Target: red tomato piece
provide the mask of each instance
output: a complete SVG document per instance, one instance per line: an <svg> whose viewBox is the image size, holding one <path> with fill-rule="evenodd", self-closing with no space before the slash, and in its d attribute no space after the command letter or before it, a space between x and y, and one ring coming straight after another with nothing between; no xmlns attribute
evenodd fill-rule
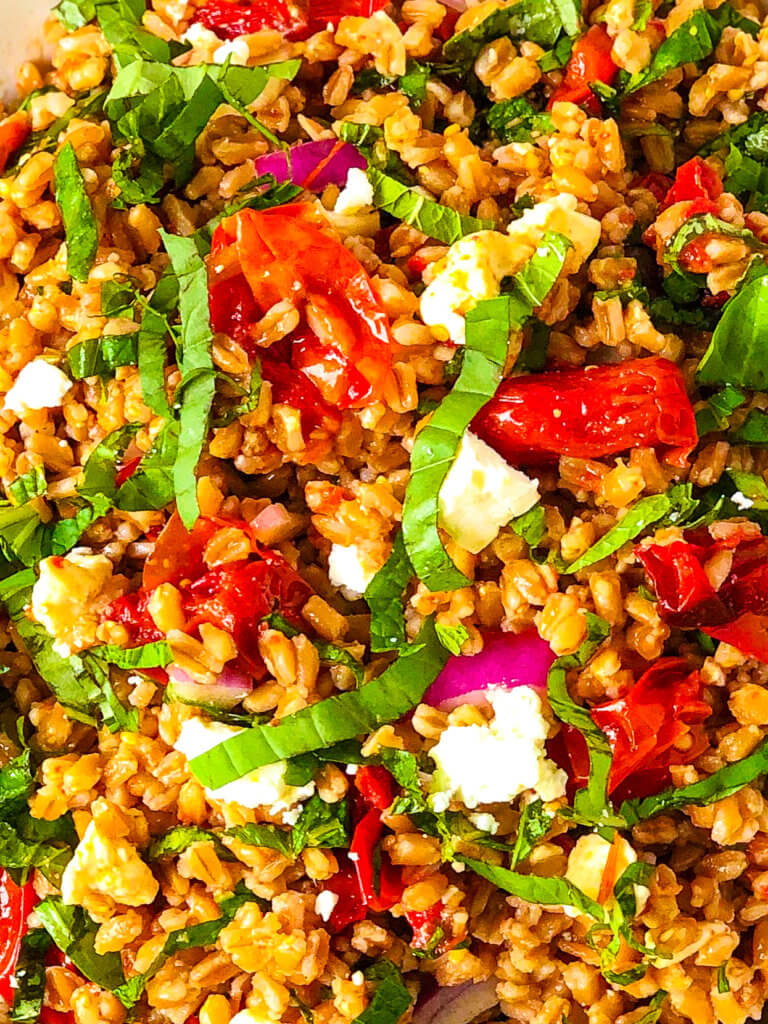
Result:
<svg viewBox="0 0 768 1024"><path fill-rule="evenodd" d="M392 804L395 792L394 780L390 773L382 766L376 765L364 765L358 769L354 781L355 787L363 799L370 807L385 810Z"/></svg>
<svg viewBox="0 0 768 1024"><path fill-rule="evenodd" d="M314 430L319 429L334 435L341 426L342 418L339 411L323 400L317 388L308 377L286 364L270 359L263 359L261 368L263 378L272 384L272 399L274 403L284 403L301 410L302 414L301 422L305 440L309 441Z"/></svg>
<svg viewBox="0 0 768 1024"><path fill-rule="evenodd" d="M0 997L11 1006L14 996L14 990L11 985L18 960L23 939L28 930L27 918L38 901L31 882L19 887L5 869L0 869Z"/></svg>
<svg viewBox="0 0 768 1024"><path fill-rule="evenodd" d="M4 171L9 160L13 153L22 146L31 133L31 125L29 117L25 112L17 112L4 120L0 126L0 174Z"/></svg>
<svg viewBox="0 0 768 1024"><path fill-rule="evenodd" d="M325 401L338 408L359 408L379 399L391 372L391 341L388 319L363 267L343 243L328 232L313 207L308 204L291 204L264 211L244 210L223 221L213 234L212 251L216 268L221 268L221 280L212 281L215 330L221 328L228 299L217 290L231 279L233 266L238 268L249 284L256 307L250 310L240 284L232 286L238 310L232 319L241 338L249 325L284 298L291 298L302 314L302 325L293 339L291 364L313 382Z"/></svg>
<svg viewBox="0 0 768 1024"><path fill-rule="evenodd" d="M410 944L413 949L423 950L428 948L441 921L443 904L439 901L424 911L407 911L405 915L406 919L413 929L413 936Z"/></svg>
<svg viewBox="0 0 768 1024"><path fill-rule="evenodd" d="M367 907L376 912L386 911L400 901L404 888L400 869L391 864L387 854L379 850L379 845L383 831L380 813L377 808L373 808L364 815L355 829L350 846L350 853L357 876L361 896ZM377 875L375 856L378 852L380 856Z"/></svg>
<svg viewBox="0 0 768 1024"><path fill-rule="evenodd" d="M340 861L340 870L324 883L323 890L332 892L339 898L328 920L328 928L331 933L340 932L350 924L363 920L367 913L367 907L361 896L357 875L352 863L337 854Z"/></svg>
<svg viewBox="0 0 768 1024"><path fill-rule="evenodd" d="M664 198L661 209L665 209L675 203L684 201L703 200L708 201L710 205L723 193L722 181L712 168L700 157L696 156L682 165L677 169L674 182ZM696 213L713 212L709 208L696 209ZM688 216L695 215L689 211Z"/></svg>
<svg viewBox="0 0 768 1024"><path fill-rule="evenodd" d="M307 628L300 618L300 610L314 591L280 554L253 542L253 551L250 558L208 569L202 559L205 546L212 535L223 526L236 526L248 532L248 524L240 520L200 518L191 532L186 530L175 515L163 531L151 558L145 565L143 588L112 601L102 614L102 618L120 622L127 628L131 644L141 644L164 638L149 614L148 605L152 592L161 583L170 581L178 585L189 630L193 630L205 622L224 628L233 635L242 667L258 679L265 673L257 643L261 620L276 609L296 625Z"/></svg>
<svg viewBox="0 0 768 1024"><path fill-rule="evenodd" d="M539 464L553 461L560 455L589 459L617 453L632 447L664 448L666 461L684 466L686 457L697 443L695 419L680 370L670 361L660 358L648 358L619 364L560 370L510 378L501 384L495 396L474 419L471 429L512 464Z"/></svg>
<svg viewBox="0 0 768 1024"><path fill-rule="evenodd" d="M299 39L309 34L309 19L305 4L292 3L287 0L251 0L247 3L230 2L230 0L210 0L197 10L193 20L214 32L221 38L229 40L266 29L278 31L288 39Z"/></svg>
<svg viewBox="0 0 768 1024"><path fill-rule="evenodd" d="M608 789L609 794L616 792L620 799L638 796L643 797L660 791L670 782L670 765L691 763L707 746L700 725L711 713L711 708L701 697L702 683L699 673L691 668L684 659L670 657L661 659L642 675L624 697L592 708L591 717L607 736L613 753ZM566 727L564 731L565 747L569 758L571 778L577 789L587 782L589 762L584 737L574 728Z"/></svg>
<svg viewBox="0 0 768 1024"><path fill-rule="evenodd" d="M555 102L569 102L579 105L585 105L590 113L599 115L601 110L599 99L591 89L591 84L597 82L611 86L619 69L611 57L612 41L604 25L593 25L574 45L572 53L567 64L563 80L553 93L547 105L550 110Z"/></svg>
<svg viewBox="0 0 768 1024"><path fill-rule="evenodd" d="M748 526L714 538L706 531L694 531L668 545L641 545L635 550L656 591L660 613L666 622L683 629L698 628L711 637L728 643L750 656L768 663L768 541ZM705 571L705 566L716 556L727 557L731 558L725 577L716 589Z"/></svg>
<svg viewBox="0 0 768 1024"><path fill-rule="evenodd" d="M634 179L631 183L630 188L642 188L646 189L652 193L659 203L663 201L671 186L671 180L665 175L658 172L651 172L643 176Z"/></svg>

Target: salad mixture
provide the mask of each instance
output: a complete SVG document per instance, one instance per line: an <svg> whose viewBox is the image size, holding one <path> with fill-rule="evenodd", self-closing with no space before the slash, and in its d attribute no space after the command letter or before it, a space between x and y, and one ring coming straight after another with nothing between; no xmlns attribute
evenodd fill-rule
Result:
<svg viewBox="0 0 768 1024"><path fill-rule="evenodd" d="M768 300L768 20L745 0L201 0L60 0L43 28L51 62L20 66L18 103L0 122L0 1024L496 1024L737 1024L768 1019Z"/></svg>

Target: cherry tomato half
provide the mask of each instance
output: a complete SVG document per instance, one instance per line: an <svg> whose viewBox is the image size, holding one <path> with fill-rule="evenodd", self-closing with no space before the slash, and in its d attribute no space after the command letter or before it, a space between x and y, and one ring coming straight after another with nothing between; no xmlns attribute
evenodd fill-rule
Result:
<svg viewBox="0 0 768 1024"><path fill-rule="evenodd" d="M611 57L612 41L604 25L600 24L591 27L574 45L562 82L556 89L549 100L548 106L549 110L555 102L563 101L586 106L589 112L599 116L601 108L599 100L590 87L595 82L611 85L619 69Z"/></svg>

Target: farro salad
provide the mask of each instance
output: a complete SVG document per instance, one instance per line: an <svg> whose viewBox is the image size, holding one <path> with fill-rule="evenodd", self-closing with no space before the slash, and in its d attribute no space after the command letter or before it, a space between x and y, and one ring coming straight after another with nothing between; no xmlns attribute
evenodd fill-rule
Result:
<svg viewBox="0 0 768 1024"><path fill-rule="evenodd" d="M0 1024L472 1024L737 1024L768 1019L768 336L768 18L743 0L483 0L60 0L43 28L50 61L21 65L18 102L0 124Z"/></svg>

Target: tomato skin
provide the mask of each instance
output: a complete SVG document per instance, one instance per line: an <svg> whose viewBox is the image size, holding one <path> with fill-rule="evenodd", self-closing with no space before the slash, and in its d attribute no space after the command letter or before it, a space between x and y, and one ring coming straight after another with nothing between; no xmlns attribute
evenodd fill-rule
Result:
<svg viewBox="0 0 768 1024"><path fill-rule="evenodd" d="M601 109L600 101L590 87L591 82L600 82L611 86L619 69L611 57L612 41L604 25L600 24L591 27L574 45L573 50L568 62L562 83L557 87L546 106L550 110L555 102L569 102L579 105L585 105L589 112L599 116Z"/></svg>
<svg viewBox="0 0 768 1024"><path fill-rule="evenodd" d="M665 459L677 465L684 465L686 457L697 443L695 419L680 370L668 360L654 357L617 364L551 371L508 379L501 384L495 396L474 419L471 429L512 464L539 464L554 461L561 455L587 459L618 453L632 447L660 447L665 449Z"/></svg>
<svg viewBox="0 0 768 1024"><path fill-rule="evenodd" d="M670 782L670 765L691 763L706 748L706 741L702 734L701 724L711 713L711 707L701 698L702 682L700 675L683 658L666 657L659 660L640 677L624 697L591 708L591 717L607 736L613 756L608 788L609 794L617 793L619 799L647 796L660 791ZM571 779L577 788L585 785L589 774L589 760L583 735L569 725L564 730L565 748L569 758ZM679 748L682 741L689 743L686 749Z"/></svg>
<svg viewBox="0 0 768 1024"><path fill-rule="evenodd" d="M395 789L393 777L383 766L375 765L364 765L359 768L355 776L354 784L356 789L369 805L380 810L386 810L393 802Z"/></svg>
<svg viewBox="0 0 768 1024"><path fill-rule="evenodd" d="M639 545L636 553L655 589L662 619L681 629L697 628L715 639L729 643L743 653L768 663L768 539L745 529L714 540L707 531L689 531L682 540L677 540L668 545ZM728 550L732 552L730 571L716 591L703 568L714 555Z"/></svg>
<svg viewBox="0 0 768 1024"><path fill-rule="evenodd" d="M22 146L31 133L31 124L29 116L24 112L18 112L5 119L0 126L0 174L4 171L9 160L13 153Z"/></svg>
<svg viewBox="0 0 768 1024"><path fill-rule="evenodd" d="M386 6L388 0L311 0L300 2L289 0L249 0L246 4L229 0L208 0L196 13L193 20L202 24L222 38L229 40L265 29L277 30L289 40L300 40L313 33L325 29L328 24L337 25L341 18L348 15L367 17Z"/></svg>
<svg viewBox="0 0 768 1024"><path fill-rule="evenodd" d="M0 869L0 997L9 1005L13 1004L14 990L11 986L19 956L22 941L28 930L27 919L38 901L31 881L22 886L16 884L5 869Z"/></svg>
<svg viewBox="0 0 768 1024"><path fill-rule="evenodd" d="M143 586L138 590L118 598L102 612L103 619L117 621L127 628L131 644L143 644L164 638L149 615L148 602L155 588L163 582L173 582L181 592L183 609L190 631L205 622L224 628L232 634L238 648L240 665L256 678L262 678L266 671L258 650L258 638L261 620L276 608L295 625L307 628L300 617L300 610L314 591L280 554L253 542L249 558L208 569L202 557L207 541L223 526L234 526L249 534L250 527L242 520L201 517L190 532L185 529L175 513L157 542L155 550L145 564Z"/></svg>
<svg viewBox="0 0 768 1024"><path fill-rule="evenodd" d="M673 184L662 201L661 209L663 210L675 203L686 201L704 200L704 204L699 204L694 213L689 210L686 216L692 216L697 213L714 212L716 208L714 202L723 192L722 181L712 168L700 157L696 156L678 167Z"/></svg>
<svg viewBox="0 0 768 1024"><path fill-rule="evenodd" d="M301 326L292 338L291 364L313 382L325 402L339 409L362 407L381 398L391 373L392 345L388 319L364 268L340 240L329 234L312 205L297 203L262 211L243 210L222 222L213 233L212 260L215 275L210 287L214 330L223 330L230 321L241 344L256 321L278 302L289 297L300 310ZM231 299L226 292L235 266L251 289L251 302L244 292L241 280L231 285ZM232 305L236 310L227 318L227 309Z"/></svg>
<svg viewBox="0 0 768 1024"><path fill-rule="evenodd" d="M669 190L672 184L669 177L659 172L651 172L643 176L637 178L632 181L630 187L633 188L644 188L652 193L659 203L663 201Z"/></svg>

